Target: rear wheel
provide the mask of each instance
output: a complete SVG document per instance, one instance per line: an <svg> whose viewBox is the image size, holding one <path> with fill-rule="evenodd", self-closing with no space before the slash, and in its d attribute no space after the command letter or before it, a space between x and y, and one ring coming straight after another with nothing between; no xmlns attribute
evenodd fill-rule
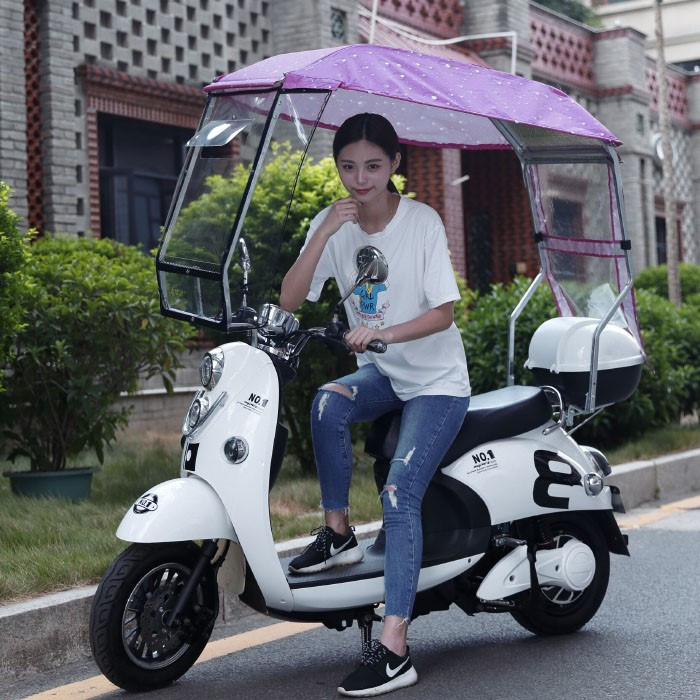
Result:
<svg viewBox="0 0 700 700"><path fill-rule="evenodd" d="M200 549L191 543L167 543L154 545L134 544L127 548L111 565L98 588L93 602L90 619L90 641L95 660L106 677L121 688L134 692L155 689L168 685L181 676L193 665L208 641L218 612L218 594L215 570L209 563L182 613L169 625L168 617L200 557Z"/></svg>
<svg viewBox="0 0 700 700"><path fill-rule="evenodd" d="M557 548L572 540L583 542L592 550L595 560L595 573L591 582L586 588L580 591L571 591L555 586L542 586L541 591L542 595L535 601L531 600L530 591L521 594L521 604L518 610L511 613L515 620L525 628L536 634L549 635L571 633L583 627L595 614L603 601L608 585L610 565L608 545L597 523L587 515L579 513L561 513L542 518L549 531Z"/></svg>

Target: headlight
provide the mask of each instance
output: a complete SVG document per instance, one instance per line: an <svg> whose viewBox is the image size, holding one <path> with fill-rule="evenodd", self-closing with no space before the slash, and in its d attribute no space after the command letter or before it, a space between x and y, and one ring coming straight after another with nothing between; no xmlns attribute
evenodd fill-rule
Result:
<svg viewBox="0 0 700 700"><path fill-rule="evenodd" d="M200 423L206 415L209 407L209 402L207 398L203 396L195 398L187 413L183 427L183 433L187 436L191 434Z"/></svg>
<svg viewBox="0 0 700 700"><path fill-rule="evenodd" d="M211 404L209 396L205 394L205 389L200 389L188 409L182 428L182 432L185 437L193 438L196 432L202 428L221 407L225 405L227 398L227 392L222 391L216 399Z"/></svg>
<svg viewBox="0 0 700 700"><path fill-rule="evenodd" d="M211 381L213 376L213 361L210 355L206 354L203 359L199 367L201 382L204 387L207 387Z"/></svg>
<svg viewBox="0 0 700 700"><path fill-rule="evenodd" d="M205 353L199 368L201 383L206 389L211 390L216 386L222 375L224 367L224 354L220 347Z"/></svg>

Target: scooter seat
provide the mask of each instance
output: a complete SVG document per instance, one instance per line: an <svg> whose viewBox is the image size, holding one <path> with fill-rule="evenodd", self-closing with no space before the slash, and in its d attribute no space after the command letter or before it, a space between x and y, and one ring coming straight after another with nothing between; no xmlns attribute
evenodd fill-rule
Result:
<svg viewBox="0 0 700 700"><path fill-rule="evenodd" d="M551 418L552 408L543 390L539 387L519 386L510 386L472 397L462 428L443 458L440 467L447 466L464 454L479 445L496 440L509 438L532 430L544 424ZM400 429L401 411L395 411L381 417L372 423L365 444L365 451L376 459L390 459L394 456Z"/></svg>

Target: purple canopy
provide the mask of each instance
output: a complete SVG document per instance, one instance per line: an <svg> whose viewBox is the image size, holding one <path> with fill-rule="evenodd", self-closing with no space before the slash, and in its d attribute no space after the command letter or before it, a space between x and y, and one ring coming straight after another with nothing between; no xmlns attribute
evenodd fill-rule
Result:
<svg viewBox="0 0 700 700"><path fill-rule="evenodd" d="M604 142L615 146L622 143L574 100L554 87L484 67L407 50L371 44L360 44L286 54L272 57L220 78L205 88L206 92L272 88L330 90L333 95L322 115L322 126L335 129L349 116L360 111L369 111L383 114L392 121L402 141L419 145L467 148L506 148L510 146L491 120L527 125ZM295 115L305 120L313 115Z"/></svg>

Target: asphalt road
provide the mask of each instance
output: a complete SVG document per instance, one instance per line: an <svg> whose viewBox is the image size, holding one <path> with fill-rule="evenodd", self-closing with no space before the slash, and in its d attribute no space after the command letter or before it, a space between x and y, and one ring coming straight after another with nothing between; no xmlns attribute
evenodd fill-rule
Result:
<svg viewBox="0 0 700 700"><path fill-rule="evenodd" d="M608 594L596 617L579 633L555 638L535 637L523 629L507 614L468 616L456 609L418 619L411 627L409 643L419 676L419 685L389 695L396 700L470 698L502 700L559 700L563 698L639 700L698 700L700 696L700 546L700 496L672 507L637 510L622 518L623 529L630 534L631 558L613 556ZM334 692L338 682L356 665L360 635L356 628L340 633L316 627L299 632L299 626L273 622L255 614L225 630L227 637L207 647L213 659L196 664L181 680L169 688L148 694L129 695L108 685L91 662L78 664L0 692L2 700L21 698L41 700L72 698L179 700L313 699L340 697Z"/></svg>

